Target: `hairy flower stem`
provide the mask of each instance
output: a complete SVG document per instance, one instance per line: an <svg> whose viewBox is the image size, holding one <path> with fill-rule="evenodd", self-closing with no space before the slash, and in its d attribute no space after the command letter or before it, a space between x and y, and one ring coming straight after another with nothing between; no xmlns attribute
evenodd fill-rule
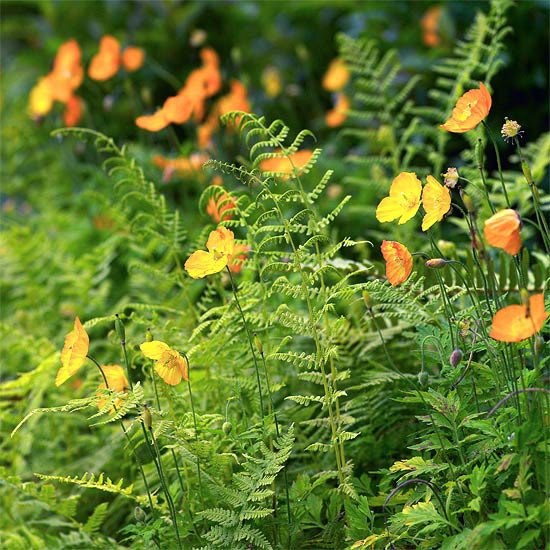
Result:
<svg viewBox="0 0 550 550"><path fill-rule="evenodd" d="M182 493L182 499L185 494L185 491L183 481L180 470L176 455L174 450L172 447L171 451L171 455L172 455L179 482ZM158 393L153 366L151 366L151 378L157 405L158 410L161 411L161 407L160 400Z"/></svg>
<svg viewBox="0 0 550 550"><path fill-rule="evenodd" d="M190 376L190 362L188 356L185 354L183 354L186 360L188 365L188 369L187 384L190 400L193 422L195 433L195 440L198 446L199 440L199 435L198 426L195 409L194 402L191 385ZM198 482L199 484L199 493L202 504L204 508L204 501L202 481L200 461L197 449L196 461Z"/></svg>
<svg viewBox="0 0 550 550"><path fill-rule="evenodd" d="M497 144L490 129L485 120L483 120L482 123L485 128L488 135L493 145L495 152L497 162L497 166L501 184L503 192L508 208L511 208L511 204L508 195L502 172L500 155Z"/></svg>
<svg viewBox="0 0 550 550"><path fill-rule="evenodd" d="M516 136L515 142L522 167L526 167L523 171L526 180L529 186L533 200L534 207L538 223L538 228L541 234L547 253L550 253L550 230L545 215L541 208L539 193L530 171L524 158L518 138Z"/></svg>
<svg viewBox="0 0 550 550"><path fill-rule="evenodd" d="M229 267L227 267L227 272L228 272L236 304L241 316L249 344L250 349L253 359L255 370L258 390L260 403L260 414L262 425L262 431L265 431L264 420L264 410L262 389L257 359L254 350L254 346L251 334L249 330L245 315L240 303L236 286Z"/></svg>
<svg viewBox="0 0 550 550"><path fill-rule="evenodd" d="M177 519L175 507L172 498L165 481L160 454L157 452L158 461L156 458L148 438L146 429L143 421L139 421L141 426L145 441L157 470L161 484L170 512L178 544L178 548L182 549L177 523ZM123 354L130 389L133 391L133 385L126 346L125 336L120 334L117 327L117 334L119 334L120 342ZM117 321L123 327L122 321L117 314ZM154 439L154 435L151 429L151 434Z"/></svg>
<svg viewBox="0 0 550 550"><path fill-rule="evenodd" d="M183 549L182 548L177 521L177 514L166 480L163 469L161 456L152 427L149 428L149 433L151 437L152 445L147 436L147 431L142 420L140 423L142 427L147 445L156 467L160 482L166 497L168 506L170 511L178 545L179 550Z"/></svg>
<svg viewBox="0 0 550 550"><path fill-rule="evenodd" d="M151 511L155 510L154 509L151 493L144 470L138 455L131 439L121 418L119 422L121 428L127 440L132 453L135 459L143 481L146 490ZM105 385L106 389L109 389L109 385L106 377L104 372L99 363L91 356L87 354L87 358L91 360L96 366L99 370L103 378ZM113 402L113 409L117 412L118 410L115 404Z"/></svg>

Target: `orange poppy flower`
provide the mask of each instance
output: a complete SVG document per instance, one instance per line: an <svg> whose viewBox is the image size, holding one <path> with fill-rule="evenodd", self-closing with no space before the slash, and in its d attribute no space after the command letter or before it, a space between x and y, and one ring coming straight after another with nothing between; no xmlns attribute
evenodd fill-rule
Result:
<svg viewBox="0 0 550 550"><path fill-rule="evenodd" d="M98 53L92 59L88 71L90 78L100 81L104 81L109 79L115 75L119 70L121 59L120 45L117 39L109 35L105 35L101 39Z"/></svg>
<svg viewBox="0 0 550 550"><path fill-rule="evenodd" d="M219 100L217 104L218 115L221 116L232 111L237 111L250 112L250 104L247 98L248 93L246 88L240 81L233 79L230 84L230 92Z"/></svg>
<svg viewBox="0 0 550 550"><path fill-rule="evenodd" d="M188 362L179 352L169 347L166 343L159 341L153 341L149 342L145 342L140 345L140 349L146 357L155 360L155 370L160 377L169 385L176 385L180 383L182 378L188 382Z"/></svg>
<svg viewBox="0 0 550 550"><path fill-rule="evenodd" d="M525 305L513 305L505 307L496 312L493 318L490 335L493 339L504 342L519 342L528 338L536 334L542 327L549 314L545 311L544 300L544 295L541 293L529 297L529 306Z"/></svg>
<svg viewBox="0 0 550 550"><path fill-rule="evenodd" d="M384 240L381 246L381 250L386 263L386 275L391 285L396 286L406 281L412 272L412 265L413 263L412 256L406 247L400 243L395 241L388 241Z"/></svg>
<svg viewBox="0 0 550 550"><path fill-rule="evenodd" d="M236 207L235 203L229 193L224 191L217 193L216 197L212 196L209 200L207 205L206 212L213 220L214 222L219 223L233 218L232 210Z"/></svg>
<svg viewBox="0 0 550 550"><path fill-rule="evenodd" d="M521 221L519 214L515 210L509 209L505 209L496 213L484 222L484 236L490 246L502 249L510 255L514 255L518 254L521 248L522 244L520 233Z"/></svg>
<svg viewBox="0 0 550 550"><path fill-rule="evenodd" d="M457 133L463 133L473 129L487 116L491 108L492 102L491 96L484 84L480 82L480 88L470 90L463 95L458 100L450 118L440 127L450 132Z"/></svg>
<svg viewBox="0 0 550 550"><path fill-rule="evenodd" d="M302 168L306 166L312 157L313 151L304 149L295 153L290 156L290 160L285 157L280 157L265 159L261 161L259 167L264 172L271 172L280 177L286 178L294 173L294 169L297 169L298 175L302 173Z"/></svg>
<svg viewBox="0 0 550 550"><path fill-rule="evenodd" d="M64 112L63 117L65 125L69 127L76 126L81 119L82 115L83 108L83 104L82 99L76 96L72 96L68 101Z"/></svg>
<svg viewBox="0 0 550 550"><path fill-rule="evenodd" d="M74 323L74 329L66 336L63 349L61 352L61 361L62 365L57 374L55 383L58 387L75 374L82 366L85 362L89 347L89 338L78 317L76 317Z"/></svg>
<svg viewBox="0 0 550 550"><path fill-rule="evenodd" d="M144 50L140 48L132 46L127 46L124 50L122 54L122 63L126 71L131 72L138 70L142 66L144 62L145 54Z"/></svg>
<svg viewBox="0 0 550 550"><path fill-rule="evenodd" d="M81 64L81 51L77 42L73 39L62 44L59 48L54 61L53 69L49 76L51 80L51 86L54 99L64 103L67 102L74 92L82 83L84 74Z"/></svg>
<svg viewBox="0 0 550 550"><path fill-rule="evenodd" d="M248 256L248 252L252 249L248 245L240 244L235 244L233 253L230 258L228 265L229 269L232 273L238 274L242 269L243 264L246 260Z"/></svg>
<svg viewBox="0 0 550 550"><path fill-rule="evenodd" d="M345 87L350 78L350 73L344 61L340 58L336 58L330 64L324 76L322 84L324 89L331 92L339 91Z"/></svg>
<svg viewBox="0 0 550 550"><path fill-rule="evenodd" d="M148 131L152 132L156 132L161 130L167 127L170 123L166 117L163 109L158 109L154 114L150 115L144 115L139 117L135 119L135 124L139 127Z"/></svg>
<svg viewBox="0 0 550 550"><path fill-rule="evenodd" d="M421 24L423 31L423 41L427 46L434 47L440 44L441 40L438 34L439 26L439 22L442 14L442 10L441 6L433 6L427 10L421 20Z"/></svg>
<svg viewBox="0 0 550 550"><path fill-rule="evenodd" d="M208 275L217 273L223 270L227 265L234 251L234 235L232 231L220 225L216 230L212 231L206 244L208 251L199 250L194 252L187 260L184 267L192 278L202 278Z"/></svg>
<svg viewBox="0 0 550 550"><path fill-rule="evenodd" d="M333 109L327 113L325 119L327 126L332 127L336 127L341 126L348 116L347 112L351 107L350 101L346 95L340 92L337 96L336 103Z"/></svg>
<svg viewBox="0 0 550 550"><path fill-rule="evenodd" d="M102 390L108 390L119 393L119 392L123 392L129 388L129 383L126 377L124 369L118 365L105 365L100 367L107 381L108 389L104 381L98 386L96 394L97 398L97 405L98 409L102 409L107 402L107 398ZM122 403L122 399L118 398L114 401L114 406L110 411L114 410L114 407L119 407Z"/></svg>

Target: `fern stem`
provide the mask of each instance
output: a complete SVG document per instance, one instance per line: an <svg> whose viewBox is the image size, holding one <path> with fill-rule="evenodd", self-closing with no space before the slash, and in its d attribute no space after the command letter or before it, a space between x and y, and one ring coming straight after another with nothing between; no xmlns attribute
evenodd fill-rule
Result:
<svg viewBox="0 0 550 550"><path fill-rule="evenodd" d="M131 450L132 454L133 454L139 469L146 490L151 511L155 510L154 509L151 493L143 467L135 449L133 443L123 422L120 418L119 423L121 428L127 440ZM99 363L93 357L88 354L87 356L96 366L99 370L103 378L106 388L109 389L109 385L106 377L104 372ZM113 407L116 413L117 411L117 407L113 402Z"/></svg>
<svg viewBox="0 0 550 550"><path fill-rule="evenodd" d="M187 361L188 367L187 385L189 394L193 421L195 433L195 439L198 447L199 441L199 435L198 426L195 409L194 402L191 385L190 376L190 362L187 355L184 353L183 355ZM201 472L200 460L197 448L196 457L197 474L199 486L199 492L202 505L204 508L204 501L202 481Z"/></svg>
<svg viewBox="0 0 550 550"><path fill-rule="evenodd" d="M262 432L265 428L264 423L264 412L263 397L258 364L254 349L252 338L246 319L244 312L242 309L238 296L238 292L229 267L227 265L227 273L228 271L236 304L241 316L247 337L254 364L260 403L260 414L262 425Z"/></svg>
<svg viewBox="0 0 550 550"><path fill-rule="evenodd" d="M182 499L185 494L185 491L183 481L180 470L176 455L174 450L172 447L171 451L171 455L172 455L179 482L182 493ZM158 410L161 411L161 406L157 388L156 383L154 369L151 364L151 378L157 405Z"/></svg>
<svg viewBox="0 0 550 550"><path fill-rule="evenodd" d="M274 420L277 438L280 438L280 432L278 419L273 400L271 388L265 356L263 350L259 351L259 352L262 359L265 375L269 400L270 412L272 412ZM289 533L288 536L288 546L290 549L291 543L291 510L287 472L286 465L283 469L283 473L285 488L287 511Z"/></svg>

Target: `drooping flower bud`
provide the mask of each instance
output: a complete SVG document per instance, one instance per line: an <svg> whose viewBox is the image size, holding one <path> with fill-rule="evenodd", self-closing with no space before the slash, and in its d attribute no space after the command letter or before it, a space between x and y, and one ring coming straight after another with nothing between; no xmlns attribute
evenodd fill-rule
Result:
<svg viewBox="0 0 550 550"><path fill-rule="evenodd" d="M144 403L143 408L142 414L141 416L143 423L144 424L146 428L151 429L152 427L152 416L150 411L147 405L145 404Z"/></svg>
<svg viewBox="0 0 550 550"><path fill-rule="evenodd" d="M364 291L363 294L363 299L366 306L369 310L372 308L372 299L370 293L366 291Z"/></svg>
<svg viewBox="0 0 550 550"><path fill-rule="evenodd" d="M229 435L231 432L233 427L231 422L227 421L225 421L222 426L222 429L225 435Z"/></svg>
<svg viewBox="0 0 550 550"><path fill-rule="evenodd" d="M429 378L429 377L428 373L426 371L422 370L418 375L417 377L419 385L423 387L425 387L427 385Z"/></svg>
<svg viewBox="0 0 550 550"><path fill-rule="evenodd" d="M473 201L469 195L465 192L461 190L461 197L464 204L468 212L471 213L475 212L475 207Z"/></svg>
<svg viewBox="0 0 550 550"><path fill-rule="evenodd" d="M459 176L457 169L453 167L448 167L446 173L442 174L444 178L444 182L447 187L451 189L455 188L458 182Z"/></svg>
<svg viewBox="0 0 550 550"><path fill-rule="evenodd" d="M441 269L446 266L449 262L446 260L442 258L437 258L433 259L430 259L425 262L425 266L432 269Z"/></svg>
<svg viewBox="0 0 550 550"><path fill-rule="evenodd" d="M141 507L137 506L136 506L134 510L134 516L137 522L144 523L146 520L147 516L145 512Z"/></svg>
<svg viewBox="0 0 550 550"><path fill-rule="evenodd" d="M457 367L460 363L462 359L463 355L462 351L458 348L457 348L451 353L450 358L450 364L453 368Z"/></svg>

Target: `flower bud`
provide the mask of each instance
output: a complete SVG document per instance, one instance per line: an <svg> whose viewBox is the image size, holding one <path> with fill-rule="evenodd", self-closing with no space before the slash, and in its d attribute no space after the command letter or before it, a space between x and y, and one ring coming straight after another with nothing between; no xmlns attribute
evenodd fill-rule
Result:
<svg viewBox="0 0 550 550"><path fill-rule="evenodd" d="M464 205L469 213L471 213L475 212L475 207L473 202L471 198L466 192L462 191L461 192L461 197L464 204Z"/></svg>
<svg viewBox="0 0 550 550"><path fill-rule="evenodd" d="M418 375L417 377L419 385L423 387L425 387L427 385L429 378L429 376L427 372L422 370Z"/></svg>
<svg viewBox="0 0 550 550"><path fill-rule="evenodd" d="M115 323L115 329L118 336L122 343L125 343L126 339L125 338L125 330L124 325L118 314L116 314Z"/></svg>
<svg viewBox="0 0 550 550"><path fill-rule="evenodd" d="M369 310L372 308L372 299L370 293L366 291L364 291L363 294L363 299L366 306Z"/></svg>
<svg viewBox="0 0 550 550"><path fill-rule="evenodd" d="M450 358L450 364L453 368L457 367L460 363L462 359L463 355L462 351L458 348L457 348L451 353Z"/></svg>
<svg viewBox="0 0 550 550"><path fill-rule="evenodd" d="M477 167L481 169L483 165L484 145L482 140L478 139L475 146L475 156Z"/></svg>
<svg viewBox="0 0 550 550"><path fill-rule="evenodd" d="M540 335L536 335L534 342L534 348L536 356L540 355L543 349L544 345L544 340Z"/></svg>
<svg viewBox="0 0 550 550"><path fill-rule="evenodd" d="M141 418L146 428L151 429L152 427L152 416L150 411L147 405L145 404L144 404Z"/></svg>
<svg viewBox="0 0 550 550"><path fill-rule="evenodd" d="M227 421L225 421L222 426L222 429L225 435L229 435L231 432L233 427L231 422Z"/></svg>
<svg viewBox="0 0 550 550"><path fill-rule="evenodd" d="M148 328L146 332L146 342L150 342L153 341L154 338L153 337L152 332L150 328Z"/></svg>
<svg viewBox="0 0 550 550"><path fill-rule="evenodd" d="M425 266L432 269L440 269L446 266L449 262L446 260L442 258L437 258L433 259L430 259L425 262Z"/></svg>
<svg viewBox="0 0 550 550"><path fill-rule="evenodd" d="M253 341L254 339L254 343L260 355L263 355L263 346L262 342L256 333L255 335L254 333Z"/></svg>
<svg viewBox="0 0 550 550"><path fill-rule="evenodd" d="M145 512L141 507L137 506L136 506L134 510L134 516L136 520L137 521L141 523L145 522L147 516Z"/></svg>

